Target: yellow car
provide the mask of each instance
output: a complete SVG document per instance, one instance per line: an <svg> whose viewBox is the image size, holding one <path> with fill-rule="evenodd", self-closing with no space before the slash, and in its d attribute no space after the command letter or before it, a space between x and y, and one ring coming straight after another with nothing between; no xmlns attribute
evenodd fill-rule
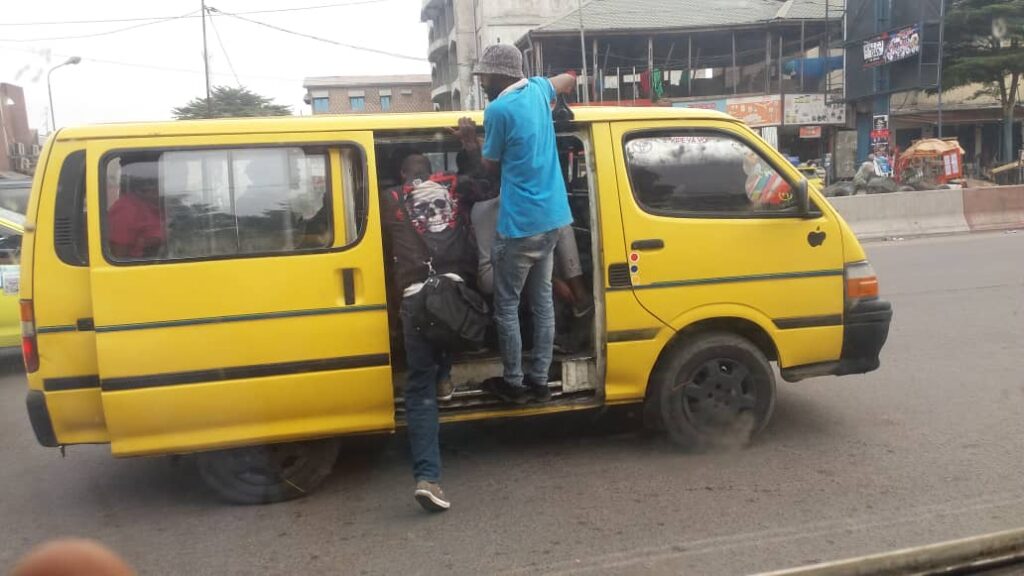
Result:
<svg viewBox="0 0 1024 576"><path fill-rule="evenodd" d="M30 422L42 446L108 442L114 456L197 453L201 473L210 486L229 501L256 503L296 498L316 488L335 462L338 436L392 432L404 424L404 353L393 333L399 300L388 297L380 199L398 180L402 152L412 148L432 160L434 171L454 171L459 145L451 134L460 112L190 121L65 128L51 137L41 156L27 217L21 290ZM693 108L580 108L572 121L557 124L559 150L584 274L595 302L587 343L576 354L556 354L549 383L554 398L542 404L508 405L480 390L480 381L502 371L498 353L454 358L454 398L439 402L441 423L551 414L621 405L642 407L646 423L688 448L749 438L769 422L775 402L775 366L788 381L874 371L888 332L892 307L879 296L876 276L849 225L787 160L744 124L724 114Z"/></svg>
<svg viewBox="0 0 1024 576"><path fill-rule="evenodd" d="M31 180L9 182L0 179L0 355L4 356L20 352L21 340L21 330L18 297L20 281L20 257L22 236L24 232L24 212Z"/></svg>
<svg viewBox="0 0 1024 576"><path fill-rule="evenodd" d="M801 164L796 168L807 180L811 184L820 190L825 187L824 180L825 174L824 169L817 166Z"/></svg>

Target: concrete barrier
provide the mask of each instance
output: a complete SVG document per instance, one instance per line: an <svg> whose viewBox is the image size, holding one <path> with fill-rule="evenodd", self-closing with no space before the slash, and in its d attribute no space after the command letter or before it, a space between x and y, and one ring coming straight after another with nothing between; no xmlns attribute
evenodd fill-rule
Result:
<svg viewBox="0 0 1024 576"><path fill-rule="evenodd" d="M964 216L964 204L962 190L934 190L930 191L899 192L831 198L830 202L850 225L859 239L873 239L897 236L915 236L933 234L949 234L970 231L969 226Z"/></svg>
<svg viewBox="0 0 1024 576"><path fill-rule="evenodd" d="M971 230L986 230L1016 228L1024 228L1024 186L1000 186L1002 187L967 189L963 190L965 217Z"/></svg>
<svg viewBox="0 0 1024 576"><path fill-rule="evenodd" d="M851 226L858 237L866 240L890 237L916 236L990 230L1024 228L1024 186L1002 186L985 188L898 192L893 193L830 198L831 203Z"/></svg>

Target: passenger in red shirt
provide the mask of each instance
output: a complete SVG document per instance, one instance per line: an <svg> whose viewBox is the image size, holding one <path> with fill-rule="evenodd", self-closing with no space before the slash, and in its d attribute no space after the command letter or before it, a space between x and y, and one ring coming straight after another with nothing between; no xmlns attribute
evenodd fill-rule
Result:
<svg viewBox="0 0 1024 576"><path fill-rule="evenodd" d="M111 254L117 259L137 259L157 256L164 244L166 237L159 201L159 188L157 178L148 176L136 177L127 175L122 180L121 195L109 209L107 214L109 230L108 241Z"/></svg>

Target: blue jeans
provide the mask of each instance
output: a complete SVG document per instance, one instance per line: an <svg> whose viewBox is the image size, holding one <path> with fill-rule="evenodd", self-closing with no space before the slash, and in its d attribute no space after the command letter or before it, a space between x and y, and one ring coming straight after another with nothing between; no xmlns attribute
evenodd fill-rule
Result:
<svg viewBox="0 0 1024 576"><path fill-rule="evenodd" d="M415 330L410 319L409 298L405 298L402 304L400 314L402 321L407 370L404 398L408 434L413 462L413 472L415 479L436 482L440 480L441 464L438 436L439 427L437 397L437 384L449 376L451 368L450 358L446 352L434 346Z"/></svg>
<svg viewBox="0 0 1024 576"><path fill-rule="evenodd" d="M508 238L498 235L493 246L492 259L494 274L494 296L495 318L503 364L504 379L512 385L522 385L524 378L522 362L522 343L519 319L520 298L524 289L529 302L533 320L533 337L532 362L526 375L533 383L546 383L552 358L555 327L551 279L553 264L553 253L558 237L558 229L523 238Z"/></svg>

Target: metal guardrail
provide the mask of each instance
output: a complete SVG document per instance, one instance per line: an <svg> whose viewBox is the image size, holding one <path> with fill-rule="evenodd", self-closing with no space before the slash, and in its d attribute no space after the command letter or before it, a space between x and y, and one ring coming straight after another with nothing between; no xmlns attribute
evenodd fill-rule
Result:
<svg viewBox="0 0 1024 576"><path fill-rule="evenodd" d="M878 554L822 563L804 567L763 573L756 576L892 576L940 574L968 574L1009 565L1013 566L1024 565L1024 528L1022 528Z"/></svg>

